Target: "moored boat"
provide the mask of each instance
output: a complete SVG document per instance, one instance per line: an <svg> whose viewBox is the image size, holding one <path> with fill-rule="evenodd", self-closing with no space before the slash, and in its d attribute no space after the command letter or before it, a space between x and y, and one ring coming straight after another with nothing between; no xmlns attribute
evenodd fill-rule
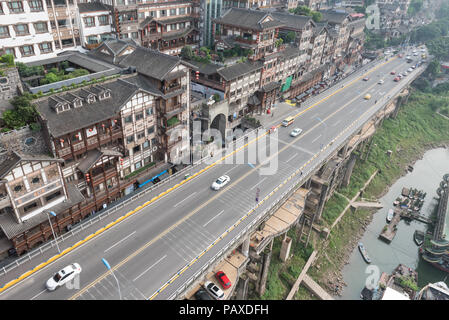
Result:
<svg viewBox="0 0 449 320"><path fill-rule="evenodd" d="M391 222L394 216L394 211L393 209L389 209L388 214L387 212L387 217L386 219L388 223Z"/></svg>
<svg viewBox="0 0 449 320"><path fill-rule="evenodd" d="M358 245L359 250L362 256L365 261L365 262L370 263L371 263L371 260L363 244L364 243L359 242Z"/></svg>
<svg viewBox="0 0 449 320"><path fill-rule="evenodd" d="M424 240L424 233L422 231L416 230L415 229L414 236L414 241L416 245L421 246L423 244Z"/></svg>

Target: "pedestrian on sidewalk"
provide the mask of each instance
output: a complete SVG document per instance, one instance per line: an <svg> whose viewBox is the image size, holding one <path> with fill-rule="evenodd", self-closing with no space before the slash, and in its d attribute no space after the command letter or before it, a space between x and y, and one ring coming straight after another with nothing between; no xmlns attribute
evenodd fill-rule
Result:
<svg viewBox="0 0 449 320"><path fill-rule="evenodd" d="M271 117L274 117L274 112L271 112Z"/></svg>

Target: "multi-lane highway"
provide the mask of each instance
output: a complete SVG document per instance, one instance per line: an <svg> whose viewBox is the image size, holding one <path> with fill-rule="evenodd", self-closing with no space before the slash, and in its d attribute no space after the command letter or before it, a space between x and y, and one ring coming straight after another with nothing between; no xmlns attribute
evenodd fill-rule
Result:
<svg viewBox="0 0 449 320"><path fill-rule="evenodd" d="M312 166L325 158L338 143L330 144L334 139L344 139L344 134L350 134L351 129L365 121L391 96L403 86L408 77L396 83L389 71L403 72L412 65L399 58L392 58L373 65L367 70L360 70L337 85L304 104L300 109L292 107L290 114L296 116L294 124L287 128L279 127L274 139L278 142L277 153L269 155L278 163L275 174L261 175L260 167L265 164L259 162L242 164L230 164L218 163L194 178L144 206L134 214L51 263L0 293L0 299L119 299L119 293L116 280L106 269L101 260L105 257L113 269L119 283L121 296L125 299L168 299L190 277L195 273L235 235L247 225L274 199L295 181L287 179L299 170L306 173ZM83 269L78 282L70 287L62 287L53 292L45 290L45 283L56 271L73 262L79 263ZM213 191L210 187L215 178L225 174L232 179L221 191ZM289 134L296 126L304 130L300 136L293 138ZM368 93L372 95L370 101L362 98ZM257 189L259 193L259 204L255 200ZM0 280L4 286L7 277L3 276ZM384 79L384 84L378 84L379 79ZM368 75L369 81L361 80ZM419 71L415 69L409 77ZM238 221L238 225L229 230Z"/></svg>

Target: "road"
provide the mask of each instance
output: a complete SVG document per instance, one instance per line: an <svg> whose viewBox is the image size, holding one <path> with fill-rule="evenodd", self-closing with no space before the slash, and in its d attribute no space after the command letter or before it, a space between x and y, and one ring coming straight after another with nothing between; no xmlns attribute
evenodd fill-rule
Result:
<svg viewBox="0 0 449 320"><path fill-rule="evenodd" d="M352 75L343 82L344 87L334 87L305 103L300 109L292 107L291 115L297 115L293 125L287 128L280 127L277 135L278 149L273 158L277 158L277 172L272 175L260 175L263 164L258 162L238 164L218 164L142 208L136 213L6 290L0 294L0 299L119 299L119 292L115 279L100 260L104 257L112 267L119 283L122 299L168 299L190 277L195 273L234 236L247 225L278 195L292 185L293 181L285 181L299 168L305 171L332 151L328 144L361 117L368 117L367 111L376 111L375 101L384 98L404 84L404 80L396 83L389 74L390 70L405 71L410 65L403 59L394 58L382 62L366 72L362 70ZM51 293L45 289L45 281L62 267L77 261L83 269L78 282L69 288L65 286ZM211 191L210 184L223 173L231 177L231 182L221 191ZM296 127L303 128L303 133L295 139L288 134ZM257 189L261 190L258 204L255 200ZM363 100L366 93L371 93L371 100ZM361 81L366 73L370 77L370 81ZM376 84L380 78L386 80L383 85ZM262 145L261 149L270 148ZM191 267L183 268L190 263ZM171 285L166 283L172 279ZM239 221L238 226L232 226Z"/></svg>

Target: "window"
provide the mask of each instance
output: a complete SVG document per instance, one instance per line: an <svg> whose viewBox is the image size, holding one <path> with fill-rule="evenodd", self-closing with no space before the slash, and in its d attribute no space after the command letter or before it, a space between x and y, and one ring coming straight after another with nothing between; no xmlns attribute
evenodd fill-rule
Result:
<svg viewBox="0 0 449 320"><path fill-rule="evenodd" d="M51 194L45 198L46 202L49 202L55 198L61 196L61 191L59 191L61 190L57 191Z"/></svg>
<svg viewBox="0 0 449 320"><path fill-rule="evenodd" d="M95 25L95 21L94 17L85 17L84 20L85 26L88 27L94 27Z"/></svg>
<svg viewBox="0 0 449 320"><path fill-rule="evenodd" d="M4 48L5 55L6 54L12 54L16 59L15 49L13 48Z"/></svg>
<svg viewBox="0 0 449 320"><path fill-rule="evenodd" d="M154 133L154 126L152 126L147 129L147 133L150 134Z"/></svg>
<svg viewBox="0 0 449 320"><path fill-rule="evenodd" d="M98 16L99 24L100 25L108 25L109 23L109 16L107 15L100 15L102 16Z"/></svg>
<svg viewBox="0 0 449 320"><path fill-rule="evenodd" d="M176 9L170 9L170 16L172 16L176 15Z"/></svg>
<svg viewBox="0 0 449 320"><path fill-rule="evenodd" d="M172 31L173 30L177 30L177 25L175 24L170 24L170 30Z"/></svg>
<svg viewBox="0 0 449 320"><path fill-rule="evenodd" d="M17 36L21 36L28 35L29 33L29 29L27 24L18 24L20 25L15 25L14 28Z"/></svg>
<svg viewBox="0 0 449 320"><path fill-rule="evenodd" d="M140 19L144 19L145 17L145 12L139 12L138 15L139 20Z"/></svg>
<svg viewBox="0 0 449 320"><path fill-rule="evenodd" d="M166 10L160 10L160 16L162 17L167 16L167 14Z"/></svg>
<svg viewBox="0 0 449 320"><path fill-rule="evenodd" d="M133 119L132 115L128 115L130 116L126 116L125 119L125 123L132 123L133 121Z"/></svg>
<svg viewBox="0 0 449 320"><path fill-rule="evenodd" d="M0 26L0 38L9 38L10 36L9 31L9 27L7 26Z"/></svg>
<svg viewBox="0 0 449 320"><path fill-rule="evenodd" d="M153 113L153 108L151 107L146 109L146 114L147 116L151 116Z"/></svg>
<svg viewBox="0 0 449 320"><path fill-rule="evenodd" d="M142 167L141 161L135 163L135 168L136 170Z"/></svg>
<svg viewBox="0 0 449 320"><path fill-rule="evenodd" d="M185 7L181 8L179 8L179 15L184 15L186 12Z"/></svg>
<svg viewBox="0 0 449 320"><path fill-rule="evenodd" d="M35 12L44 11L43 6L43 4L41 0L28 0L28 2L31 12Z"/></svg>
<svg viewBox="0 0 449 320"><path fill-rule="evenodd" d="M0 3L0 14L4 14L3 8L3 4L1 1Z"/></svg>
<svg viewBox="0 0 449 320"><path fill-rule="evenodd" d="M98 43L98 39L96 35L91 35L93 36L88 36L87 39L88 44L94 44Z"/></svg>
<svg viewBox="0 0 449 320"><path fill-rule="evenodd" d="M34 28L36 33L47 33L48 31L48 26L46 22L38 22L34 23Z"/></svg>
<svg viewBox="0 0 449 320"><path fill-rule="evenodd" d="M128 136L126 139L127 143L132 143L134 140L134 135L130 135L132 136Z"/></svg>
<svg viewBox="0 0 449 320"><path fill-rule="evenodd" d="M34 49L32 45L24 45L26 46L21 46L20 49L22 56L30 56L34 55Z"/></svg>
<svg viewBox="0 0 449 320"><path fill-rule="evenodd" d="M155 17L156 16L155 11L150 11L149 14L151 17Z"/></svg>
<svg viewBox="0 0 449 320"><path fill-rule="evenodd" d="M52 47L52 43L50 42L45 42L40 44L39 43L39 48L41 53L49 53L53 51Z"/></svg>
<svg viewBox="0 0 449 320"><path fill-rule="evenodd" d="M146 149L150 147L150 144L148 140L144 142L142 146L143 146L143 149Z"/></svg>
<svg viewBox="0 0 449 320"><path fill-rule="evenodd" d="M140 145L138 145L134 147L133 150L133 154L134 154L140 151Z"/></svg>
<svg viewBox="0 0 449 320"><path fill-rule="evenodd" d="M136 118L136 122L142 119L143 119L143 112L139 112L141 113L136 113L135 118Z"/></svg>
<svg viewBox="0 0 449 320"><path fill-rule="evenodd" d="M10 1L12 2L7 2L8 7L10 11L10 13L22 13L24 12L23 7L23 5L22 1Z"/></svg>
<svg viewBox="0 0 449 320"><path fill-rule="evenodd" d="M34 202L24 207L24 211L25 213L37 207L37 202Z"/></svg>
<svg viewBox="0 0 449 320"><path fill-rule="evenodd" d="M133 32L132 31L131 36L133 39L137 39L138 37L138 32Z"/></svg>
<svg viewBox="0 0 449 320"><path fill-rule="evenodd" d="M62 20L57 20L58 26L60 27L64 27L68 25L69 24L67 19L60 19Z"/></svg>
<svg viewBox="0 0 449 320"><path fill-rule="evenodd" d="M137 135L137 140L141 139L145 137L145 135L144 131L140 131L142 132L138 132Z"/></svg>

